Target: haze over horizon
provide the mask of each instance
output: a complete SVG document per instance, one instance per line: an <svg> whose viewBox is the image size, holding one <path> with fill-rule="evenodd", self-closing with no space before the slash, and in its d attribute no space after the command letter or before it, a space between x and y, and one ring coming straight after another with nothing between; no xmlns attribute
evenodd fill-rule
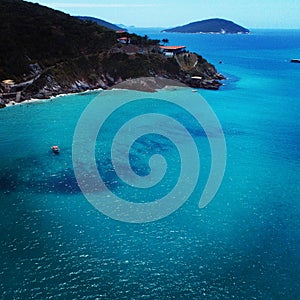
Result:
<svg viewBox="0 0 300 300"><path fill-rule="evenodd" d="M221 18L230 20L242 26L249 28L300 29L300 1L294 0L264 0L263 3L259 0L246 1L242 0L205 0L201 1L193 0L187 0L174 4L174 0L167 0L163 1L157 0L146 1L142 0L107 0L103 1L91 0L87 1L79 0L66 0L59 2L56 0L28 0L31 2L38 3L62 11L71 15L75 15L89 16L99 18L115 24L125 24L126 26L145 27L159 27L168 28L186 24L192 22L212 18Z"/></svg>

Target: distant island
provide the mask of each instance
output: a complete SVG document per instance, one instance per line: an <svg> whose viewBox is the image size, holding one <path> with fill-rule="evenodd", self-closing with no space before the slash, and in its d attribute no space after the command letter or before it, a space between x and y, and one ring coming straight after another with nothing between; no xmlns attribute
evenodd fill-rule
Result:
<svg viewBox="0 0 300 300"><path fill-rule="evenodd" d="M4 107L9 102L19 102L33 98L47 98L61 94L77 92L99 88L106 89L129 79L145 77L172 79L190 86L209 89L218 89L221 84L219 80L225 79L222 75L218 73L215 67L198 54L189 52L184 45L161 45L159 40L153 40L148 37L129 33L123 30L114 30L101 26L90 20L82 20L59 11L34 3L18 0L0 0L0 107ZM160 80L157 86L161 86L162 82Z"/></svg>
<svg viewBox="0 0 300 300"><path fill-rule="evenodd" d="M217 34L247 34L251 32L247 29L231 21L230 21L223 19L215 18L213 19L209 19L190 23L185 25L163 30L162 32L185 33L196 33Z"/></svg>
<svg viewBox="0 0 300 300"><path fill-rule="evenodd" d="M89 21L97 23L99 25L115 31L120 30L121 30L128 31L122 27L119 26L111 23L104 20L92 17L86 16L75 16L78 18L84 21Z"/></svg>
<svg viewBox="0 0 300 300"><path fill-rule="evenodd" d="M300 59L291 59L290 62L295 63L300 63Z"/></svg>

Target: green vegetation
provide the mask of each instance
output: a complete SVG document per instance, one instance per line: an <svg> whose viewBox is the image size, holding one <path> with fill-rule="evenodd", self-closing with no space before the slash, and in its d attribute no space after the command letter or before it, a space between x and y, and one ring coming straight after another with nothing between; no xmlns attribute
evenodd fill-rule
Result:
<svg viewBox="0 0 300 300"><path fill-rule="evenodd" d="M149 76L149 74L178 74L180 70L179 66L174 59L166 59L160 55L153 55L137 54L130 59L130 67L128 67L128 55L121 53L116 53L105 58L102 62L103 71L108 73L114 77L121 76L124 78L132 78L144 76Z"/></svg>
<svg viewBox="0 0 300 300"><path fill-rule="evenodd" d="M85 22L60 12L39 5L17 0L1 0L0 5L0 68L0 78L12 78L16 80L20 80L22 75L30 73L29 64L38 62L42 68L48 67L65 60L72 59L80 56L109 50L116 41L116 36L115 32L99 26L92 22Z"/></svg>

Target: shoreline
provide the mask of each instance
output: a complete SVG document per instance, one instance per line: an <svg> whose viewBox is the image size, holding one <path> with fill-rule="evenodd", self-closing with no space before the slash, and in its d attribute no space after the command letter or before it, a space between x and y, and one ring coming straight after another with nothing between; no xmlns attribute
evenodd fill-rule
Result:
<svg viewBox="0 0 300 300"><path fill-rule="evenodd" d="M56 99L57 98L74 95L76 95L93 92L99 92L104 90L100 88L96 88L98 89L87 90L82 92L78 92L74 93L75 92L65 93L59 94L55 96L50 96L52 97L42 99L40 98L33 98L25 100L21 102L16 102L12 101L6 104L6 105L4 108L10 107L23 105L35 103L47 101L51 101Z"/></svg>
<svg viewBox="0 0 300 300"><path fill-rule="evenodd" d="M58 98L73 95L81 95L87 93L95 93L103 91L124 90L139 91L143 92L154 93L161 89L192 88L179 81L161 77L138 77L140 78L128 79L112 86L107 89L98 88L85 90L86 91L78 92L62 93L55 96L50 96L52 97L42 99L38 98L33 98L25 100L21 102L16 102L12 101L6 104L5 108L23 105L27 105L40 102L56 100L54 99Z"/></svg>

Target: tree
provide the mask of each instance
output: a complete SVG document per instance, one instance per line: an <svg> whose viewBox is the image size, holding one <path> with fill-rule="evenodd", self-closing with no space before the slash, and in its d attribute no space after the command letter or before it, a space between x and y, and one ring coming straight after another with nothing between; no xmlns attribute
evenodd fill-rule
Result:
<svg viewBox="0 0 300 300"><path fill-rule="evenodd" d="M169 40L167 38L163 38L165 39L162 39L162 41L164 44L164 45L169 43Z"/></svg>

